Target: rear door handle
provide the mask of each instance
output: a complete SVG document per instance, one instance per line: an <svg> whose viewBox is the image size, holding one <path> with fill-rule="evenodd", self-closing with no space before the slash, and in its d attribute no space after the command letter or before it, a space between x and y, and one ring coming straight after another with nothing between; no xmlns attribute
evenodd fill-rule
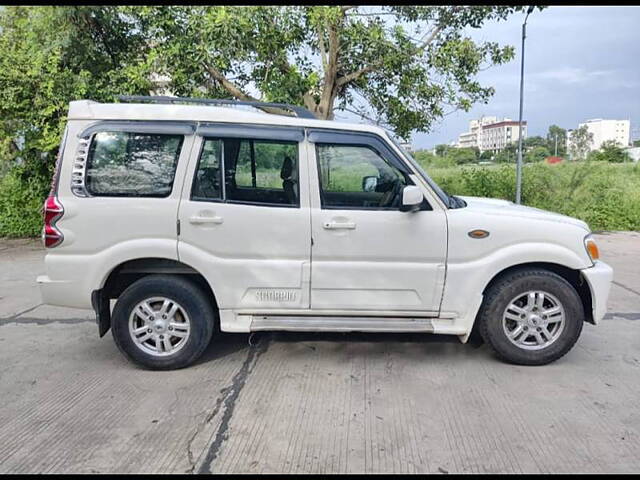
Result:
<svg viewBox="0 0 640 480"><path fill-rule="evenodd" d="M219 216L203 216L196 215L189 217L189 222L193 224L222 224L224 220Z"/></svg>
<svg viewBox="0 0 640 480"><path fill-rule="evenodd" d="M357 225L353 222L336 222L332 221L330 222L325 222L323 226L324 226L325 229L355 229Z"/></svg>

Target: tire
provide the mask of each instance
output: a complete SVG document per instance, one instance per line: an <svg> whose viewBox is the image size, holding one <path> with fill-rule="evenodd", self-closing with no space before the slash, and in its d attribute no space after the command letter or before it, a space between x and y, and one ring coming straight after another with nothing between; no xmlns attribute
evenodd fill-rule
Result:
<svg viewBox="0 0 640 480"><path fill-rule="evenodd" d="M500 358L510 363L524 365L542 365L550 363L564 356L574 345L580 335L585 317L584 310L580 297L572 285L559 275L545 269L520 269L505 275L487 289L484 300L478 316L480 334L485 341Z"/></svg>
<svg viewBox="0 0 640 480"><path fill-rule="evenodd" d="M210 299L197 285L182 277L169 275L151 275L142 278L131 285L121 294L114 308L112 318L112 334L115 342L121 352L133 363L151 370L167 370L183 368L193 363L206 349L211 339L214 327L215 316ZM164 307L166 315L162 317Z"/></svg>

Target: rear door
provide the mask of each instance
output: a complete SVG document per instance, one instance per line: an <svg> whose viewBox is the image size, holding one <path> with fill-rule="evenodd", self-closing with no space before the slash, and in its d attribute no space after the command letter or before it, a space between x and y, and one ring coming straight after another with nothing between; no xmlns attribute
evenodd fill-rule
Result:
<svg viewBox="0 0 640 480"><path fill-rule="evenodd" d="M194 151L184 185L179 212L180 232L178 246L180 260L199 269L212 284L219 308L256 312L308 308L310 271L310 221L307 164L303 161L305 150L303 129L249 125L210 124L198 126Z"/></svg>
<svg viewBox="0 0 640 480"><path fill-rule="evenodd" d="M344 133L325 130L314 130L309 133L310 151L315 157L312 187L312 239L311 309L316 310L339 310L389 312L412 311L435 316L439 310L444 281L447 242L445 213L436 201L429 200L429 192L408 167L378 135ZM401 212L400 207L403 186L417 184L426 196L421 209L416 212Z"/></svg>

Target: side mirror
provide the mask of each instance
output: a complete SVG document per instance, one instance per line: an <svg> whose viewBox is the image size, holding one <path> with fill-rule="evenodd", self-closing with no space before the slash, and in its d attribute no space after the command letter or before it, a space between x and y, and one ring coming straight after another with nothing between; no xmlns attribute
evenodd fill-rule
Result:
<svg viewBox="0 0 640 480"><path fill-rule="evenodd" d="M424 198L423 194L418 186L410 185L404 187L402 194L402 200L401 211L412 212L419 210Z"/></svg>
<svg viewBox="0 0 640 480"><path fill-rule="evenodd" d="M374 176L367 176L362 178L362 191L367 192L374 192L377 186L378 182L378 177Z"/></svg>

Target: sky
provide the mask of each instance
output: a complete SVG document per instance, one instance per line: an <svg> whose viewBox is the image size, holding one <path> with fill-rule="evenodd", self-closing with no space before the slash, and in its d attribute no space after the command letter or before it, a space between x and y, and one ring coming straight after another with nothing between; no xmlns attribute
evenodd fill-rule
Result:
<svg viewBox="0 0 640 480"><path fill-rule="evenodd" d="M578 124L592 118L630 119L632 140L640 138L640 7L548 7L542 11L536 10L528 17L525 48L524 117L528 125L528 136L545 135L551 123L567 129L576 128ZM455 140L460 133L467 131L469 121L484 115L518 119L521 48L521 28L525 14L516 14L501 22L486 23L481 29L468 31L473 40L495 41L516 46L516 56L511 62L485 70L477 76L483 86L493 86L496 92L487 104L477 104L468 112L457 112L445 117L428 133L413 134L412 141L413 149L428 148Z"/></svg>

